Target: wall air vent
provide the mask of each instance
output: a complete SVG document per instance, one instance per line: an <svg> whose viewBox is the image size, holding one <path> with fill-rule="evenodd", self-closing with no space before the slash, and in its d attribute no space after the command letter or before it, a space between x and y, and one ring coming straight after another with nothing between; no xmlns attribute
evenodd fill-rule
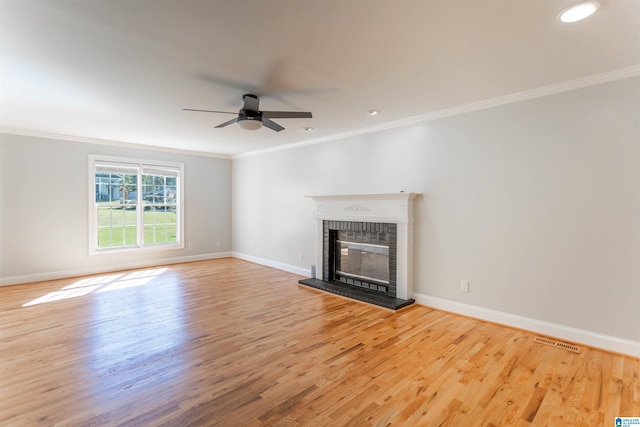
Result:
<svg viewBox="0 0 640 427"><path fill-rule="evenodd" d="M572 344L567 343L544 337L539 336L534 338L535 342L554 347L570 351L576 353L581 353L581 348Z"/></svg>

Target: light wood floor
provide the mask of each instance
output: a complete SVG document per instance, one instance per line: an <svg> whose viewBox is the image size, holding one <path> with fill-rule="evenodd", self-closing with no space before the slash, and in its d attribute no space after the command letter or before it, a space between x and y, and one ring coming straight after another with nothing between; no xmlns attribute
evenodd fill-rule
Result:
<svg viewBox="0 0 640 427"><path fill-rule="evenodd" d="M586 348L578 354L532 342L533 334L414 305L398 313L298 286L298 276L231 258L111 274L0 288L0 426L31 426L40 425L85 426L121 425L132 426L250 426L254 425L317 426L610 426L616 416L640 416L640 360Z"/></svg>

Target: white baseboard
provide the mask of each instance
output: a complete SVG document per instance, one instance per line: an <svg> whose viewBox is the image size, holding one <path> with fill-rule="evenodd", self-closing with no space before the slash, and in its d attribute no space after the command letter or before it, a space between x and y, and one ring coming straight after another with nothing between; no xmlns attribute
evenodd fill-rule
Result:
<svg viewBox="0 0 640 427"><path fill-rule="evenodd" d="M529 331L552 337L558 338L578 344L578 343L612 352L628 355L640 359L640 342L633 341L557 324L485 308L416 293L412 296L418 304L458 314L483 320Z"/></svg>
<svg viewBox="0 0 640 427"><path fill-rule="evenodd" d="M220 258L227 258L232 256L232 252L221 252L187 256L139 261L136 262L89 266L80 268L25 275L4 277L0 278L0 286L3 286L59 279L95 274L99 274L131 269L152 267L166 265Z"/></svg>
<svg viewBox="0 0 640 427"><path fill-rule="evenodd" d="M458 314L529 331L604 350L640 358L640 342L633 341L557 324L499 311L430 296L414 292L413 297L418 304ZM233 257L308 277L310 277L310 270L276 262L236 252L232 252Z"/></svg>
<svg viewBox="0 0 640 427"><path fill-rule="evenodd" d="M261 258L249 255L236 252L232 252L232 257L252 262L258 264L274 268L296 274L306 277L311 277L310 268L306 269Z"/></svg>
<svg viewBox="0 0 640 427"><path fill-rule="evenodd" d="M640 342L615 337L553 323L525 317L499 311L416 293L412 295L417 304L487 321L521 329L613 352L640 358ZM310 270L249 255L236 252L219 252L199 255L158 259L121 264L87 267L60 271L18 276L4 277L0 278L0 286L34 282L94 274L99 274L128 269L151 267L212 259L233 257L307 277L311 277Z"/></svg>
<svg viewBox="0 0 640 427"><path fill-rule="evenodd" d="M640 342L610 336L589 331L503 312L416 293L412 295L417 304L435 308L474 318L521 329L564 340L634 357L640 358ZM308 277L310 277L310 270L236 252L232 252L233 257Z"/></svg>

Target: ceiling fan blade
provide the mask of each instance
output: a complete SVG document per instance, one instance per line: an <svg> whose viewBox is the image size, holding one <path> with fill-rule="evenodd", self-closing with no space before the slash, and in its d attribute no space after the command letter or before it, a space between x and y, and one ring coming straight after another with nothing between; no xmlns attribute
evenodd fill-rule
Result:
<svg viewBox="0 0 640 427"><path fill-rule="evenodd" d="M312 118L312 112L297 112L275 111L262 111L262 118Z"/></svg>
<svg viewBox="0 0 640 427"><path fill-rule="evenodd" d="M259 111L259 99L254 95L248 94L244 94L243 97L244 104L243 109L249 111L255 111L255 112Z"/></svg>
<svg viewBox="0 0 640 427"><path fill-rule="evenodd" d="M264 126L269 128L277 132L284 130L285 128L267 118L263 117L262 121L263 125Z"/></svg>
<svg viewBox="0 0 640 427"><path fill-rule="evenodd" d="M220 128L225 127L229 125L237 122L238 118L237 117L233 119L223 123L217 126L214 127L216 128Z"/></svg>
<svg viewBox="0 0 640 427"><path fill-rule="evenodd" d="M192 109L185 108L183 111L187 111L204 112L215 113L234 114L239 114L236 112L230 112L222 111L210 110Z"/></svg>

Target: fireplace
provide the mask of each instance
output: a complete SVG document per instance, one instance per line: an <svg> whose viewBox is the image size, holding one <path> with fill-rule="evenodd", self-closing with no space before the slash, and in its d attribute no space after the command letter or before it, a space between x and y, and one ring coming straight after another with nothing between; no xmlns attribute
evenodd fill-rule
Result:
<svg viewBox="0 0 640 427"><path fill-rule="evenodd" d="M396 309L415 302L411 299L413 222L413 199L419 195L415 193L393 193L391 194L319 196L310 196L316 203L317 237L316 265L311 267L316 277L300 280L301 284L314 287L344 296L357 299L390 308Z"/></svg>

